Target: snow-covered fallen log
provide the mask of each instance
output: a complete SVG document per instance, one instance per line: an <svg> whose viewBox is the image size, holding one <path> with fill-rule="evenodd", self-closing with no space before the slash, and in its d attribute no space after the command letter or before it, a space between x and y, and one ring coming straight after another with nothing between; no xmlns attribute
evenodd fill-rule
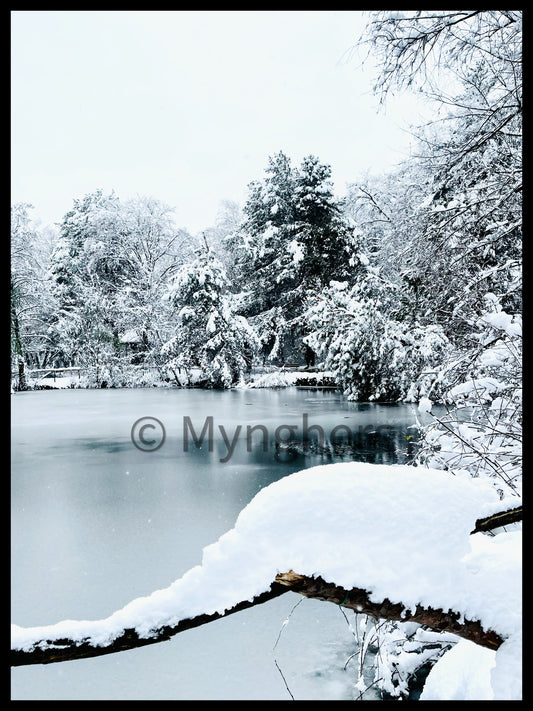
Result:
<svg viewBox="0 0 533 711"><path fill-rule="evenodd" d="M406 622L415 622L439 631L450 632L489 649L498 649L503 642L502 636L489 629L484 629L479 621L467 620L457 611L428 608L418 605L413 609L408 609L400 603L393 603L387 598L380 601L371 600L368 591L357 588L346 590L325 581L319 577L308 578L289 571L289 573L277 575L276 581L286 585L296 592L308 597L338 604L374 618Z"/></svg>
<svg viewBox="0 0 533 711"><path fill-rule="evenodd" d="M69 637L69 621L50 626L50 635L44 630L48 628L32 628L39 639L29 643L27 634L30 630L24 630L25 641L22 647L12 646L11 653L11 666L24 666L34 664L44 664L88 658L125 651L169 640L176 634L208 623L267 601L287 592L289 588L275 582L268 591L248 601L244 601L221 613L202 614L180 620L176 624L155 626L148 635L140 634L136 628L126 627L109 639L101 643L89 632L86 638L80 638L78 634ZM14 627L15 638L20 628ZM65 629L65 637L60 636L63 628ZM98 630L98 621L92 629ZM102 620L102 628L107 620ZM42 634L37 630L43 630Z"/></svg>
<svg viewBox="0 0 533 711"><path fill-rule="evenodd" d="M521 630L521 564L520 531L515 530L491 536L473 532L477 521L488 519L501 509L502 502L489 482L418 467L344 463L316 467L291 475L260 491L239 516L234 528L204 550L202 562L166 588L133 601L103 620L65 621L42 627L24 628L12 625L12 664L44 663L109 653L168 639L172 634L275 597L287 589L340 604L377 617L415 621L440 629L446 629L495 650Z"/></svg>

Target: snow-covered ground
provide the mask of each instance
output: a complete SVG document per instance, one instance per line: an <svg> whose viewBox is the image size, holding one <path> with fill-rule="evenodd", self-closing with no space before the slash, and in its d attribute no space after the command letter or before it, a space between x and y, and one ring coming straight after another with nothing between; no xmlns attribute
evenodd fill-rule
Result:
<svg viewBox="0 0 533 711"><path fill-rule="evenodd" d="M348 589L355 587L367 589L370 599L377 602L386 598L409 608L418 605L457 612L499 634L505 641L496 653L460 642L435 665L427 680L424 698L467 699L521 699L521 533L518 529L493 536L469 535L477 519L505 508L488 481L420 467L376 465L352 462L319 466L293 474L261 490L239 516L234 528L204 549L202 561L168 587L133 601L104 620L82 621L68 620L44 627L24 628L12 625L12 648L29 649L40 639L90 639L93 644L106 645L127 628L134 627L141 636L150 636L153 630L204 613L222 612L267 590L277 574L291 569L306 576L317 576Z"/></svg>

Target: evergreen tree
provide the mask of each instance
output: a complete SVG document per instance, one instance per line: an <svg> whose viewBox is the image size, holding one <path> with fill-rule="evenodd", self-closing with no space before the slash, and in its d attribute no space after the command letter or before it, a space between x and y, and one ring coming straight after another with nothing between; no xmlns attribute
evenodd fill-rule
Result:
<svg viewBox="0 0 533 711"><path fill-rule="evenodd" d="M208 387L229 387L239 382L250 369L256 342L255 335L245 318L235 313L229 288L230 284L221 262L206 248L200 252L193 262L182 266L172 280L167 296L174 308L175 316L174 334L163 346L162 353L168 367L176 372L176 379L180 382L179 371L184 370L189 383L195 369L200 371L200 380Z"/></svg>
<svg viewBox="0 0 533 711"><path fill-rule="evenodd" d="M289 158L281 152L270 158L264 183L254 182L249 187L249 197L244 209L245 219L241 228L232 238L232 247L236 255L238 282L243 291L243 311L255 326L261 342L263 358L282 363L289 359L301 360L305 349L302 339L308 330L304 318L307 300L315 298L320 289L332 279L354 278L354 266L358 265L353 233L344 218L340 205L334 198L331 180L331 169L313 156L305 158L299 170L292 168Z"/></svg>
<svg viewBox="0 0 533 711"><path fill-rule="evenodd" d="M295 271L291 269L292 259L287 247L291 240L295 221L294 191L295 187L295 176L288 157L281 152L275 156L270 158L264 183L254 182L249 185L249 195L243 211L245 219L234 246L237 252L239 280L249 295L247 310L252 316L264 312L280 304L284 294L295 284Z"/></svg>
<svg viewBox="0 0 533 711"><path fill-rule="evenodd" d="M297 178L295 187L296 239L302 254L299 270L300 281L308 288L320 288L328 285L331 280L341 280L351 279L355 246L353 232L349 227L343 215L340 204L334 197L330 166L321 164L316 156L307 156L302 162Z"/></svg>

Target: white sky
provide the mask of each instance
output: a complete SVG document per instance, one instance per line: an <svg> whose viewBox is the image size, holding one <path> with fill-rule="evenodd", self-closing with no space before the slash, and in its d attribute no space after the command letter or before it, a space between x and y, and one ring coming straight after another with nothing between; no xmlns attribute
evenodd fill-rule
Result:
<svg viewBox="0 0 533 711"><path fill-rule="evenodd" d="M408 148L407 121L417 122L417 107L409 97L388 102L386 112L377 113L377 99L371 95L372 76L369 65L363 72L351 50L366 20L360 11L13 11L12 17L12 202L31 202L35 208L32 215L46 223L60 221L76 199L99 188L125 199L138 195L152 196L174 207L178 224L194 233L213 224L223 199L244 203L249 181L263 178L269 155L282 150L297 164L310 153L331 166L338 195L365 171L382 172L402 158Z"/></svg>

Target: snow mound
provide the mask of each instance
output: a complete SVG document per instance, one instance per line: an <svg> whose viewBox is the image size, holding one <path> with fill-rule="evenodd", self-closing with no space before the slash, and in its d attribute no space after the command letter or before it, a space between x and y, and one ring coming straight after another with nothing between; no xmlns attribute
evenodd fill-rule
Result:
<svg viewBox="0 0 533 711"><path fill-rule="evenodd" d="M420 701L465 700L494 700L494 694L490 684L491 670L494 667L496 652L479 646L467 640L460 640L453 648L446 653L431 670L426 680L420 697Z"/></svg>
<svg viewBox="0 0 533 711"><path fill-rule="evenodd" d="M522 668L521 664L522 654L522 631L517 631L503 643L496 653L496 662L494 667L491 672L491 682L495 700L521 700L522 696Z"/></svg>

